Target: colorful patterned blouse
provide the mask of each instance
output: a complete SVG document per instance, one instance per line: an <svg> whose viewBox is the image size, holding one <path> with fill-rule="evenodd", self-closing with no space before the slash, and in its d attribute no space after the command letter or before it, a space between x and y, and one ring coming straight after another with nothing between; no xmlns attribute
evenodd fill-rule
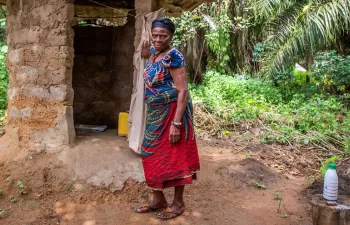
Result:
<svg viewBox="0 0 350 225"><path fill-rule="evenodd" d="M185 60L183 54L176 49L172 48L160 61L151 63L149 60L146 64L144 72L145 92L145 99L147 104L155 97L164 95L166 92L173 93L176 88L172 77L169 68L177 68L185 66ZM155 48L152 46L150 50L152 55L155 52Z"/></svg>

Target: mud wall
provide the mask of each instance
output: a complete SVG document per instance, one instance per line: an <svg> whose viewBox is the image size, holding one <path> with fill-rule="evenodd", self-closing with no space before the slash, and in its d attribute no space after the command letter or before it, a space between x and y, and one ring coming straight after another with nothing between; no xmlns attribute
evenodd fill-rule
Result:
<svg viewBox="0 0 350 225"><path fill-rule="evenodd" d="M141 38L142 28L142 24L143 22L142 17L146 14L150 12L158 10L159 2L158 0L135 0L136 19L135 26L136 33L135 34L134 42L135 50L138 46Z"/></svg>
<svg viewBox="0 0 350 225"><path fill-rule="evenodd" d="M73 86L75 94L74 101L74 122L85 124L108 125L109 129L117 127L118 117L119 112L129 110L133 84L133 55L134 53L135 21L133 17L129 17L126 25L119 27L98 27L78 26L74 27L75 35L74 47L75 49L75 54L73 74Z"/></svg>
<svg viewBox="0 0 350 225"><path fill-rule="evenodd" d="M41 150L55 149L68 144L74 140L75 136L73 124L73 110L72 106L73 100L72 78L73 58L74 54L73 43L74 33L71 28L74 15L74 7L71 0L40 0L20 1L12 0L7 2L7 31L8 53L7 64L10 79L8 93L8 124L6 129L7 133L17 140L20 146L30 149Z"/></svg>

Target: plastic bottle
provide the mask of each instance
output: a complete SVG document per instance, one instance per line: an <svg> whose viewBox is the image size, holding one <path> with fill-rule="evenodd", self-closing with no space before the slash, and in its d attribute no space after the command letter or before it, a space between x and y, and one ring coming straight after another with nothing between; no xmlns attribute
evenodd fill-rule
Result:
<svg viewBox="0 0 350 225"><path fill-rule="evenodd" d="M328 166L328 168L325 174L323 196L327 201L336 202L338 197L338 177L336 171L336 164L332 163L331 162Z"/></svg>

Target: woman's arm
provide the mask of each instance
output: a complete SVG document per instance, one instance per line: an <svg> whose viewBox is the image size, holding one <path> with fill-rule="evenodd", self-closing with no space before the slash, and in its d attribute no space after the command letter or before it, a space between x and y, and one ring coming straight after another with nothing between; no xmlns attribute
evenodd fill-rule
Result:
<svg viewBox="0 0 350 225"><path fill-rule="evenodd" d="M170 68L170 72L172 76L178 91L178 95L176 113L175 112L174 122L183 122L183 115L185 111L188 100L188 84L186 76L186 70L183 66L179 68ZM169 139L172 143L176 143L180 138L180 129L176 128L173 124L170 129L170 134Z"/></svg>
<svg viewBox="0 0 350 225"><path fill-rule="evenodd" d="M151 55L149 42L145 41L142 46L141 53L141 57L146 59L150 58Z"/></svg>

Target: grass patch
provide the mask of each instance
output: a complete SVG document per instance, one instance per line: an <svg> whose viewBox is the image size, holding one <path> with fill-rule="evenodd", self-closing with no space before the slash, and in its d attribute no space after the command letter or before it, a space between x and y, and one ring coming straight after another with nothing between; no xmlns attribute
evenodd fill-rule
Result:
<svg viewBox="0 0 350 225"><path fill-rule="evenodd" d="M244 124L244 128L248 130L255 127L262 129L259 137L263 143L268 143L277 142L283 144L289 144L316 145L322 148L333 150L339 153L350 154L350 111L342 102L340 97L324 94L317 92L317 88L311 84L301 86L300 84L295 83L289 87L276 85L272 82L249 78L244 76L228 76L211 71L206 74L203 84L194 86L190 86L191 93L196 109L196 122L200 129L227 133L235 127Z"/></svg>

